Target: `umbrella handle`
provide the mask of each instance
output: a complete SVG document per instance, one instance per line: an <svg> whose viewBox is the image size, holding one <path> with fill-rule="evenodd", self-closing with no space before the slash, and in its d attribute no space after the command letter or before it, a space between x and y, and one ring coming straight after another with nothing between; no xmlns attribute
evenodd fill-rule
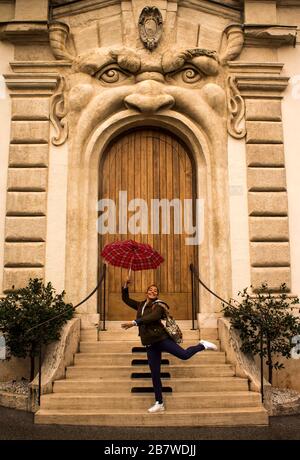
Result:
<svg viewBox="0 0 300 460"><path fill-rule="evenodd" d="M131 272L132 271L131 266L128 271L128 274L127 279L130 280ZM125 289L127 287L127 283L125 280L124 287Z"/></svg>
<svg viewBox="0 0 300 460"><path fill-rule="evenodd" d="M131 265L128 272L128 279L130 279L132 270Z"/></svg>

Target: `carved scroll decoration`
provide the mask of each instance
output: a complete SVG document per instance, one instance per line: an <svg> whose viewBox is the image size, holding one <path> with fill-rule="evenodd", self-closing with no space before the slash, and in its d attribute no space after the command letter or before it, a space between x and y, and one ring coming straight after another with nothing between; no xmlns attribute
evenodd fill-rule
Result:
<svg viewBox="0 0 300 460"><path fill-rule="evenodd" d="M239 139L245 137L246 133L245 120L244 122L245 114L245 103L237 87L236 80L234 76L229 76L227 79L227 101L228 113L227 126L229 134L234 138Z"/></svg>
<svg viewBox="0 0 300 460"><path fill-rule="evenodd" d="M275 25L271 26L259 25L245 25L245 41L247 45L272 47L276 48L282 46L296 46L297 34L297 26L281 26Z"/></svg>
<svg viewBox="0 0 300 460"><path fill-rule="evenodd" d="M65 87L66 86L64 77L60 77L57 89L51 99L50 106L50 119L56 131L57 135L52 137L51 141L53 145L58 146L64 144L68 137L68 125L66 116L68 112L66 102L64 95Z"/></svg>
<svg viewBox="0 0 300 460"><path fill-rule="evenodd" d="M220 61L222 65L226 65L228 61L234 60L241 52L243 48L244 42L244 33L240 24L236 25L237 24L231 24L226 28L224 32L227 37L227 43L226 50L222 53Z"/></svg>
<svg viewBox="0 0 300 460"><path fill-rule="evenodd" d="M145 47L151 51L156 47L160 39L162 34L163 22L162 16L160 10L156 7L152 7L146 6L142 11L140 15L138 24L140 36L140 38L143 43Z"/></svg>
<svg viewBox="0 0 300 460"><path fill-rule="evenodd" d="M61 60L73 60L74 56L68 52L66 48L66 44L69 34L69 26L64 23L56 21L52 21L54 22L49 23L48 27L49 31L49 40L52 51L56 59Z"/></svg>

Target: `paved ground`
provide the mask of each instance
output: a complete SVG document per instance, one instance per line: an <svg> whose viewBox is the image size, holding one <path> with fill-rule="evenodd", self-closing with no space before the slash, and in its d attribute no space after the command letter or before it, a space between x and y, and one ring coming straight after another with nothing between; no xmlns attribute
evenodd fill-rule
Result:
<svg viewBox="0 0 300 460"><path fill-rule="evenodd" d="M190 427L174 428L135 428L117 427L113 429L106 427L89 426L34 425L33 420L33 414L0 407L0 440L300 440L300 416L271 417L269 427L243 427L223 428L219 427L201 428Z"/></svg>

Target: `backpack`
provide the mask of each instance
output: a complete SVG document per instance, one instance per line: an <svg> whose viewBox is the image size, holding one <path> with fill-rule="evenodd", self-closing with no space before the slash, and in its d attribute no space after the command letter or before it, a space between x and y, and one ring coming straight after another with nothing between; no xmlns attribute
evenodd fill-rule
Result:
<svg viewBox="0 0 300 460"><path fill-rule="evenodd" d="M163 308L165 312L165 318L162 319L162 323L166 332L173 341L177 343L182 343L183 341L183 335L181 330L176 322L173 318L169 313L169 309L167 304L164 302L158 299L159 300L154 301L152 305L159 303Z"/></svg>

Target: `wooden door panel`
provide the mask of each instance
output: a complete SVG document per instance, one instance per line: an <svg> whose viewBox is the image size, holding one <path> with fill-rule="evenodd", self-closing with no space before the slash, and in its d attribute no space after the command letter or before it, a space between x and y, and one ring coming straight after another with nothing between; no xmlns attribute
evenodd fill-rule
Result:
<svg viewBox="0 0 300 460"><path fill-rule="evenodd" d="M135 198L142 198L147 202L149 211L148 228L148 234L140 234L134 235L129 233L121 234L117 217L117 235L102 235L99 240L100 250L108 243L117 240L133 239L139 242L148 243L161 253L165 260L157 270L148 270L133 272L130 292L133 298L144 300L146 287L153 283L157 284L160 289L160 297L171 304L172 312L177 319L187 319L191 317L191 288L189 264L195 261L196 253L196 247L185 245L186 234L174 234L174 217L171 211L170 230L170 234L161 234L161 226L159 235L151 234L151 199L167 199L180 198L183 207L183 200L196 196L193 187L193 170L191 160L187 150L182 143L170 134L163 131L144 129L127 133L113 142L107 150L100 166L100 187L99 192L100 198L111 198L116 204L118 218L119 212L119 190L128 191L127 202ZM134 311L130 312L130 308L123 304L120 297L121 286L127 275L127 270L118 267L108 266L107 294L108 304L108 320L125 320L135 316ZM128 219L134 213L128 212Z"/></svg>

